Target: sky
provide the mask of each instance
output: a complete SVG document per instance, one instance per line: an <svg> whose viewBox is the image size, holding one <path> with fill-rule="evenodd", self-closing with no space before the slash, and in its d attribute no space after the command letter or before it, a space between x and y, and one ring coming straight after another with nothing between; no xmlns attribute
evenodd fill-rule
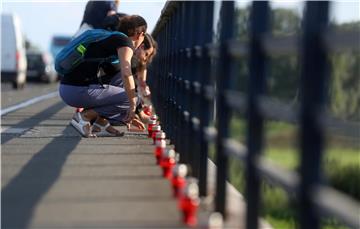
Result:
<svg viewBox="0 0 360 229"><path fill-rule="evenodd" d="M2 0L2 12L15 12L20 18L25 36L33 43L45 50L49 50L51 39L53 35L72 35L76 32L80 25L87 0L69 0L48 0L46 1L42 0L32 1ZM152 31L161 13L162 8L165 4L165 1L156 1L136 0L130 1L120 0L118 11L129 14L138 14L145 18L148 24L148 31Z"/></svg>
<svg viewBox="0 0 360 229"><path fill-rule="evenodd" d="M51 37L54 35L70 35L74 34L80 25L87 0L2 0L0 8L1 12L15 12L20 18L25 36L33 43L45 50L49 50ZM129 14L138 14L145 18L148 24L149 32L154 28L163 8L165 4L165 0L120 0L118 11ZM360 20L359 0L352 0L350 1L338 1L332 3L331 19L341 23L351 21ZM290 8L300 12L303 4L293 0L281 1L272 2L272 7L281 7ZM239 5L246 5L250 1L240 1Z"/></svg>

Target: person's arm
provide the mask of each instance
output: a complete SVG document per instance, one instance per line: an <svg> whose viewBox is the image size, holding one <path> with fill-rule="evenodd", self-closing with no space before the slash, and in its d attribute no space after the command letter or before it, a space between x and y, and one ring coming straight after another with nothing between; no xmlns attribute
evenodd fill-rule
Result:
<svg viewBox="0 0 360 229"><path fill-rule="evenodd" d="M131 70L131 58L133 54L133 50L131 48L127 47L122 47L117 50L121 68L121 76L123 80L125 90L127 94L130 103L129 120L133 119L135 115L136 103L137 99L135 89L135 84L133 76Z"/></svg>
<svg viewBox="0 0 360 229"><path fill-rule="evenodd" d="M147 97L150 96L151 93L149 87L146 82L147 74L147 70L146 68L142 70L140 70L136 73L138 81L139 86L143 97Z"/></svg>
<svg viewBox="0 0 360 229"><path fill-rule="evenodd" d="M139 81L140 86L141 86L145 87L146 85L147 69L143 69L145 70L141 70L137 72L137 76Z"/></svg>

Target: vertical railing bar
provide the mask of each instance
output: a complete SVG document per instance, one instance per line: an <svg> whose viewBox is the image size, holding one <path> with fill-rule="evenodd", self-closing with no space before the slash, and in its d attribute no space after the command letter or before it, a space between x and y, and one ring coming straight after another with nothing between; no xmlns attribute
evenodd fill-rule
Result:
<svg viewBox="0 0 360 229"><path fill-rule="evenodd" d="M180 52L182 39L182 32L181 28L182 20L182 9L183 5L181 1L179 4L178 10L177 25L177 30L180 31L177 35L178 39L176 43L176 66L174 78L174 91L176 92L174 96L174 126L175 124L174 143L175 149L178 153L179 151L180 145L179 136L181 133L181 131L179 127L178 116L178 107L180 102L179 100L180 88L178 82L179 77L181 73L181 56Z"/></svg>
<svg viewBox="0 0 360 229"><path fill-rule="evenodd" d="M188 62L186 54L186 49L188 45L189 41L189 33L191 33L191 28L188 28L189 22L189 6L190 2L185 2L184 7L184 33L185 31L186 29L186 35L184 34L184 44L182 48L183 52L183 60L182 64L183 69L183 73L181 77L182 79L181 85L182 89L182 104L181 106L182 108L180 112L180 119L182 124L182 128L181 128L183 132L182 137L182 154L186 163L189 163L189 157L187 148L188 148L187 144L188 136L187 120L188 116L185 116L184 110L186 112L188 105L186 100L187 96L187 91L185 87L185 81L187 80L188 74Z"/></svg>
<svg viewBox="0 0 360 229"><path fill-rule="evenodd" d="M169 81L168 88L169 92L169 96L167 99L168 108L167 106L168 111L168 115L167 120L168 129L166 133L168 138L171 136L174 130L172 129L175 128L171 125L172 121L171 117L172 115L172 100L173 96L172 85L173 79L174 59L174 53L173 55L175 41L174 40L174 31L175 17L173 16L171 17L170 26L170 38L169 38L171 41L169 49L170 49L169 54L170 64L170 68L168 72L168 76L167 76ZM172 14L175 15L176 11Z"/></svg>
<svg viewBox="0 0 360 229"><path fill-rule="evenodd" d="M205 86L209 85L210 71L210 58L207 53L207 49L204 46L212 41L212 29L213 21L214 1L208 2L201 2L201 9L204 13L204 22L200 24L203 29L200 34L202 36L199 43L203 45L200 66L202 70L199 80L201 84L201 96L200 107L202 108L199 115L200 119L200 151L199 178L199 192L200 196L207 196L207 179L208 173L207 169L208 159L208 143L205 136L204 131L205 127L209 126L210 120L210 115L211 103L206 99L205 94Z"/></svg>
<svg viewBox="0 0 360 229"><path fill-rule="evenodd" d="M300 220L300 228L313 228L315 229L320 227L320 219L315 205L311 199L313 188L321 182L321 156L324 149L324 130L321 122L325 104L327 88L326 82L329 80L329 65L327 57L327 53L324 42L321 38L326 31L329 21L329 2L325 1L319 2L315 1L306 3L304 24L302 42L302 65L300 85L301 91L300 130L301 160L300 170L301 176L299 201L300 205L300 210L299 214Z"/></svg>
<svg viewBox="0 0 360 229"><path fill-rule="evenodd" d="M190 45L188 46L188 50L190 55L189 62L189 75L189 91L188 89L189 97L189 110L190 114L188 127L190 132L189 137L189 146L188 150L189 150L190 161L192 169L192 176L198 179L198 171L199 167L198 162L199 151L198 142L198 133L195 128L194 124L192 121L194 117L198 117L198 110L197 106L199 98L196 94L193 86L193 82L197 81L199 74L199 67L198 58L194 54L194 46L197 42L199 34L199 31L202 19L199 8L199 2L195 1L191 1L190 21L194 21L197 20L198 22L192 25L192 33L190 39Z"/></svg>
<svg viewBox="0 0 360 229"><path fill-rule="evenodd" d="M177 33L176 35L177 30L178 18L179 11L177 8L174 14L173 18L172 39L173 42L172 47L172 64L171 81L170 88L171 92L170 105L169 109L170 111L170 117L169 124L171 127L169 134L170 143L175 145L175 141L176 126L174 120L175 115L174 108L175 96L176 92L174 84L175 86L176 69L178 64L176 60L177 60Z"/></svg>
<svg viewBox="0 0 360 229"><path fill-rule="evenodd" d="M156 94L157 94L157 100L155 106L156 104L157 110L160 110L160 105L159 105L161 98L161 89L160 91L161 83L161 79L162 69L159 69L159 74L157 80L158 82ZM164 49L161 50L160 62L161 66L163 64L164 54ZM161 44L164 44L164 40L163 38L164 36L162 32L160 35L160 40Z"/></svg>
<svg viewBox="0 0 360 229"><path fill-rule="evenodd" d="M265 93L266 83L266 59L265 52L261 44L263 36L267 33L269 25L269 4L266 0L265 2L253 2L250 17L250 46L249 69L249 80L248 107L247 118L248 122L247 133L247 141L248 151L246 165L246 196L247 200L246 223L246 228L251 229L258 228L258 220L260 204L260 176L259 172L256 168L256 158L261 155L263 144L263 139L264 135L263 130L263 118L258 101L258 98Z"/></svg>
<svg viewBox="0 0 360 229"><path fill-rule="evenodd" d="M224 93L229 86L230 82L230 65L231 60L226 47L226 41L232 38L234 27L234 1L222 1L220 21L221 25L220 34L220 43L221 49L220 54L218 71L216 77L216 83L218 88L217 101L217 120L216 120L218 132L216 144L216 157L217 167L216 188L215 209L222 214L225 219L227 217L226 210L226 182L228 175L228 158L224 151L223 140L228 137L228 129L231 113L230 109L226 104Z"/></svg>
<svg viewBox="0 0 360 229"><path fill-rule="evenodd" d="M177 136L178 132L176 120L176 111L177 97L178 89L176 81L177 80L179 65L179 59L178 46L179 48L178 27L180 22L179 18L180 12L181 14L180 3L176 10L175 17L175 21L174 21L176 29L174 29L174 67L172 77L172 86L171 84L173 94L172 98L171 111L172 111L171 116L172 114L171 120L172 120L171 124L173 127L173 131L170 139L170 143L174 145L176 149L177 141Z"/></svg>
<svg viewBox="0 0 360 229"><path fill-rule="evenodd" d="M156 79L157 83L156 90L157 99L156 100L155 106L157 110L160 110L161 92L161 77L163 69L159 69L157 78ZM161 65L163 64L164 54L164 49L163 47L160 51L160 59L159 61ZM165 34L161 33L159 39L161 44L164 44L164 35Z"/></svg>
<svg viewBox="0 0 360 229"><path fill-rule="evenodd" d="M169 82L168 76L169 62L169 45L171 41L169 39L169 32L170 26L169 21L171 21L171 17L170 19L169 17L168 22L165 27L165 37L166 41L165 46L165 53L166 51L165 57L166 61L164 67L164 73L163 77L164 79L163 86L162 90L166 93L163 94L165 94L162 102L163 104L161 114L162 112L162 119L161 121L162 125L162 129L164 129L166 133L168 130L167 125L166 125L168 121L168 112L169 112L167 108L168 105L167 100L169 96L168 82Z"/></svg>
<svg viewBox="0 0 360 229"><path fill-rule="evenodd" d="M173 94L171 86L172 86L172 77L174 66L173 58L174 60L173 52L174 42L173 37L174 23L175 17L173 16L169 18L170 29L169 36L170 43L169 48L169 61L168 76L167 74L168 80L167 88L168 92L167 103L167 114L166 131L167 138L171 138L170 137L173 131L173 127L171 124L171 120L172 112L171 107L172 109L171 103ZM175 14L174 12L173 15Z"/></svg>
<svg viewBox="0 0 360 229"><path fill-rule="evenodd" d="M184 50L186 46L185 38L186 34L187 31L185 26L186 22L186 2L181 2L181 15L180 32L181 30L180 37L180 58L179 63L181 67L179 70L178 78L177 83L178 87L177 102L178 100L177 109L177 123L179 132L178 137L178 144L176 147L176 149L180 155L180 162L185 163L187 163L187 159L185 154L184 151L184 140L185 130L182 125L183 125L183 111L184 97L183 78L185 73L184 68L185 61L184 60L185 56L184 55Z"/></svg>
<svg viewBox="0 0 360 229"><path fill-rule="evenodd" d="M172 105L172 113L173 117L172 118L173 122L172 123L174 127L174 130L172 142L170 142L174 144L175 148L178 146L178 135L180 131L178 126L177 119L177 115L178 97L179 90L177 84L177 80L179 75L180 63L179 54L180 40L178 37L180 36L178 27L179 29L181 21L180 19L181 17L181 4L179 4L176 15L176 20L175 24L176 28L174 28L175 32L174 40L175 44L175 57L174 62L175 60L175 66L173 78L173 93L174 93Z"/></svg>
<svg viewBox="0 0 360 229"><path fill-rule="evenodd" d="M191 106L192 104L191 93L188 82L191 82L191 77L193 77L191 67L192 69L192 58L188 56L188 51L192 44L193 35L195 28L193 24L193 19L192 17L194 1L185 2L187 6L186 11L186 17L185 28L187 28L187 33L185 37L186 42L185 51L185 67L184 65L185 70L183 86L184 86L184 99L183 114L182 114L184 121L185 125L184 126L185 130L184 143L184 151L187 159L187 163L189 163L192 167L193 152L190 152L190 145L192 136L191 129Z"/></svg>
<svg viewBox="0 0 360 229"><path fill-rule="evenodd" d="M160 111L158 113L161 119L163 110L162 109L163 103L162 103L164 95L163 94L163 83L164 69L161 69L159 77L159 83L158 92L159 96L158 103L158 109L156 109ZM162 55L162 59L161 61L163 66L165 64L166 48L166 42L165 33L162 33L161 36L161 41L163 45Z"/></svg>

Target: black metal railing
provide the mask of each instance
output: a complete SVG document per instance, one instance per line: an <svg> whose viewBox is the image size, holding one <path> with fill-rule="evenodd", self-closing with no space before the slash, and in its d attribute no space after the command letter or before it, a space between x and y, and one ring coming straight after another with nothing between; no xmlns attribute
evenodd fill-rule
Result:
<svg viewBox="0 0 360 229"><path fill-rule="evenodd" d="M226 217L226 182L228 178L228 161L230 156L242 160L246 166L246 193L247 207L246 222L247 228L258 228L258 222L260 203L260 183L264 178L276 184L292 195L295 193L299 206L299 224L301 228L320 228L320 217L334 217L354 228L360 228L359 217L359 204L353 201L346 195L324 184L321 179L321 160L324 149L324 135L325 127L343 135L359 137L359 124L341 121L324 114L327 83L329 79L330 67L327 56L329 51L350 49L359 51L359 31L337 33L329 30L329 2L306 2L302 27L302 35L276 38L270 34L269 23L270 8L268 2L252 2L250 18L248 42L234 40L234 16L235 2L224 0L221 4L218 39L214 39L214 1L170 1L165 6L152 34L159 43L159 52L149 70L149 77L153 103L162 123L164 130L180 156L180 161L191 165L194 176L199 179L200 195L207 196L207 162L210 143L216 143L216 163L217 167L215 209ZM300 127L299 140L300 144L301 164L299 172L289 171L279 168L267 161L262 155L264 144L264 124L265 120L279 120L291 123L298 123ZM301 68L300 93L300 107L279 102L266 96L268 56L275 53L295 54L300 49ZM233 111L243 113L247 120L247 137L246 146L229 137L230 116ZM249 56L248 90L246 94L230 89L238 74L235 69L236 59ZM216 128L211 126L211 116L216 113Z"/></svg>

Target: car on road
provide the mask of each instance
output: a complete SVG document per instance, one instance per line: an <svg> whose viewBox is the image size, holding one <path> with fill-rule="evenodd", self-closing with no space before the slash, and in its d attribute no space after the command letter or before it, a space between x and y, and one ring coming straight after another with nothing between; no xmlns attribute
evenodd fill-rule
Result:
<svg viewBox="0 0 360 229"><path fill-rule="evenodd" d="M54 68L54 63L51 54L43 51L34 49L31 49L27 51L27 63L28 61L27 70L27 80L37 80L42 82L51 83L56 81L57 79L57 74Z"/></svg>
<svg viewBox="0 0 360 229"><path fill-rule="evenodd" d="M54 59L55 59L56 55L72 40L72 36L66 35L56 35L54 36L53 37L51 41L50 50L50 51Z"/></svg>
<svg viewBox="0 0 360 229"><path fill-rule="evenodd" d="M27 64L26 55L25 40L23 36L20 18L16 14L12 13L1 13L1 34L4 34L1 37L1 81L10 81L14 89L23 88L26 82L26 74Z"/></svg>

